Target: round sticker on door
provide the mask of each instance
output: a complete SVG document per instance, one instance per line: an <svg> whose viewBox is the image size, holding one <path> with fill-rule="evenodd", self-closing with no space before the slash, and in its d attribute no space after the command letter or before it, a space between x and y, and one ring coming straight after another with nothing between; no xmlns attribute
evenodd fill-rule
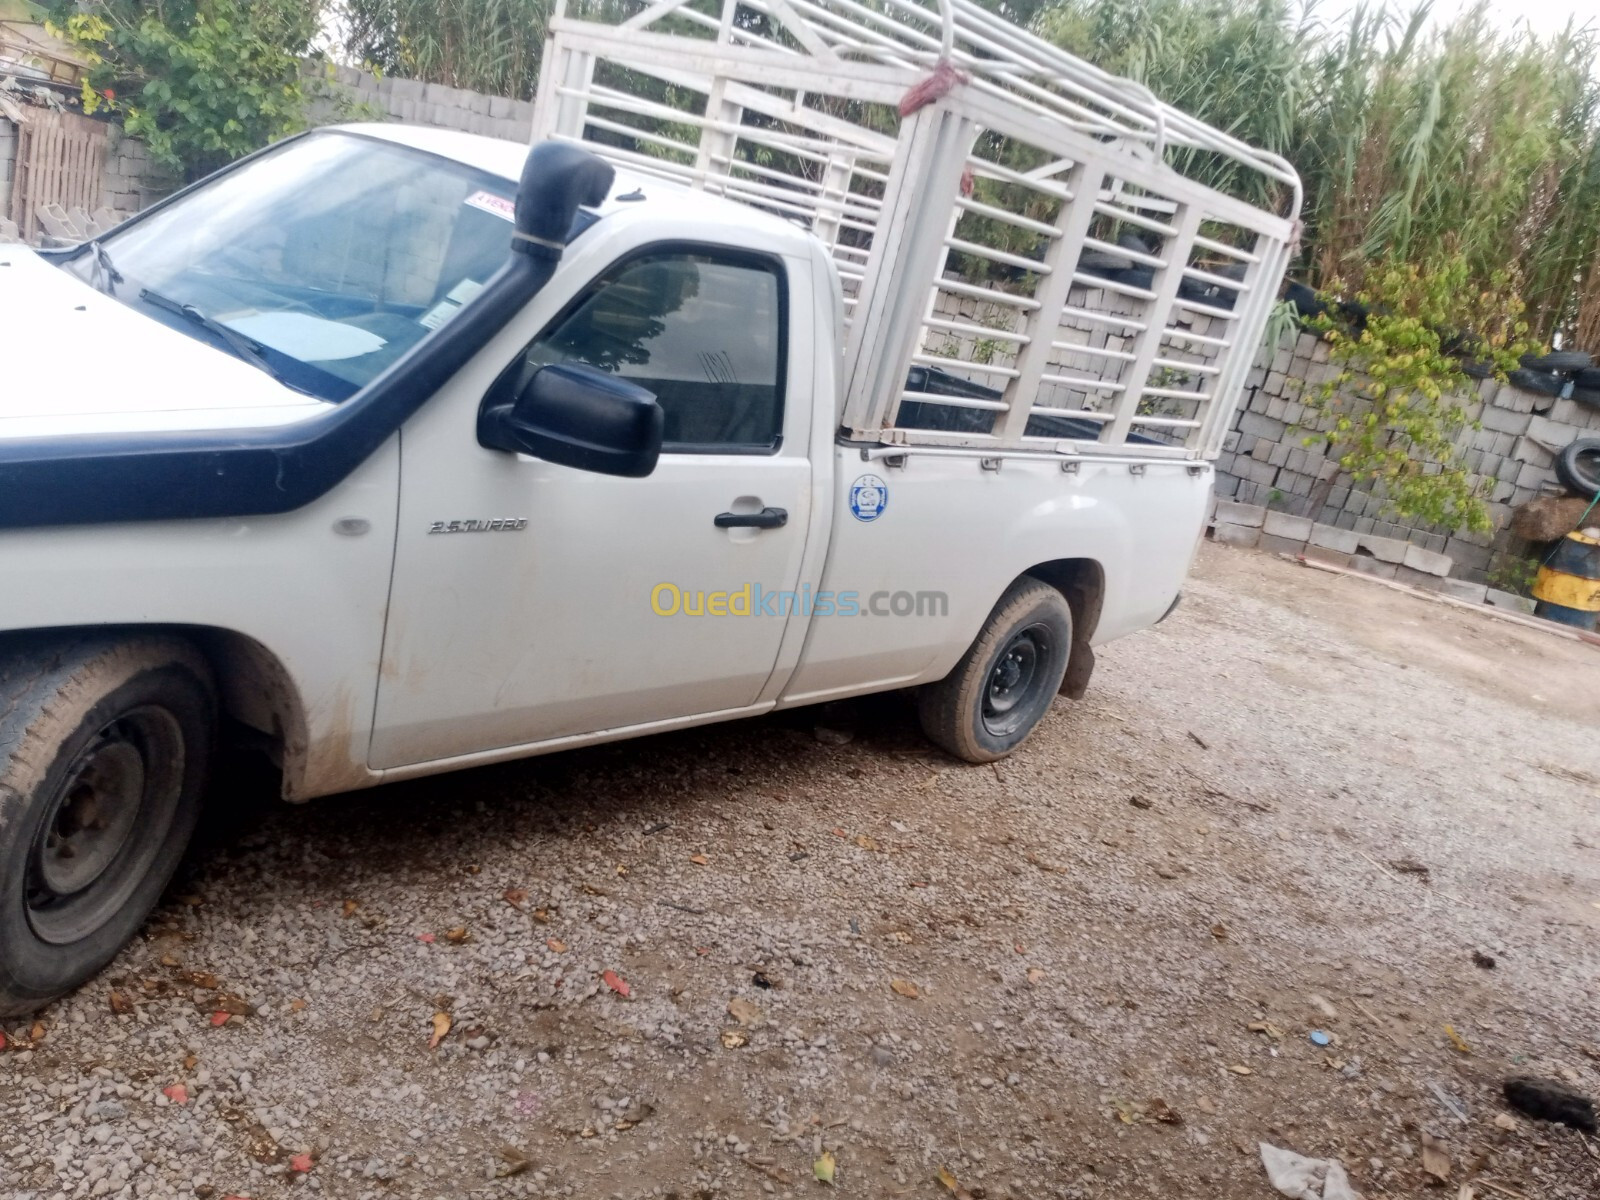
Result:
<svg viewBox="0 0 1600 1200"><path fill-rule="evenodd" d="M883 513L886 506L888 490L886 482L881 478L872 474L860 476L850 487L850 508L855 518L866 523L875 520Z"/></svg>

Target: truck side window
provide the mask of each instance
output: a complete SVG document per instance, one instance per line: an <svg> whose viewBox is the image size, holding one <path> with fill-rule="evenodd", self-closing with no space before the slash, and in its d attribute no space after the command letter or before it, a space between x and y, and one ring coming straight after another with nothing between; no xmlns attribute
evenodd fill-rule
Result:
<svg viewBox="0 0 1600 1200"><path fill-rule="evenodd" d="M527 367L578 361L633 381L655 393L664 413L664 450L681 453L771 452L778 447L781 431L785 361L783 282L778 264L764 258L674 251L635 257L610 270L556 318L525 352Z"/></svg>

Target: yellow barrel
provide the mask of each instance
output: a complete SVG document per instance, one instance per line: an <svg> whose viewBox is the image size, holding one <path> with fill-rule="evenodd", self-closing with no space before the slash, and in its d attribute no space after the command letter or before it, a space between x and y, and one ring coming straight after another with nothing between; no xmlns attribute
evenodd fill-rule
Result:
<svg viewBox="0 0 1600 1200"><path fill-rule="evenodd" d="M1536 610L1539 615L1558 622L1594 630L1600 610L1600 527L1570 532L1539 571L1532 593L1539 603Z"/></svg>

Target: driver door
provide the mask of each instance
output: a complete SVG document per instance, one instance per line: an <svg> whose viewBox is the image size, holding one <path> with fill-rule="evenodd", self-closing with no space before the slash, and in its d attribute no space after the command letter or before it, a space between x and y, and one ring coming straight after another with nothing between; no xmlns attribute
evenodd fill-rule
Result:
<svg viewBox="0 0 1600 1200"><path fill-rule="evenodd" d="M790 287L809 285L808 263L733 250L667 246L644 249L612 266L553 318L509 368L526 373L553 362L584 362L655 392L665 414L665 446L655 473L642 480L604 476L479 447L474 434L482 384L459 387L429 404L403 431L399 539L379 688L371 765L388 768L708 714L731 714L756 706L775 664L790 610L760 611L762 595L797 591L811 502L809 369L789 349ZM781 510L784 522L765 528L719 526L717 516Z"/></svg>

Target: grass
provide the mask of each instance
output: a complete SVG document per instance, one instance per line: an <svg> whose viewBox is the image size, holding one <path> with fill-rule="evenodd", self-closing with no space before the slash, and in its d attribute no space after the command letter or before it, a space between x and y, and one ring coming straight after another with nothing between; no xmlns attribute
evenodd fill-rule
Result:
<svg viewBox="0 0 1600 1200"><path fill-rule="evenodd" d="M1034 16L1035 31L1084 58L1145 83L1165 100L1296 164L1306 187L1304 252L1299 271L1311 284L1359 289L1369 265L1386 260L1430 263L1465 256L1474 285L1488 287L1497 273L1509 273L1525 301L1531 330L1545 342L1561 332L1600 347L1600 77L1594 68L1600 49L1598 31L1573 27L1546 39L1493 26L1482 3L1447 24L1430 23L1427 3L1405 11L1370 3L1327 21L1314 0L1060 0ZM1272 202L1269 186L1258 183L1252 201ZM1219 186L1238 191L1240 180L1213 178Z"/></svg>

